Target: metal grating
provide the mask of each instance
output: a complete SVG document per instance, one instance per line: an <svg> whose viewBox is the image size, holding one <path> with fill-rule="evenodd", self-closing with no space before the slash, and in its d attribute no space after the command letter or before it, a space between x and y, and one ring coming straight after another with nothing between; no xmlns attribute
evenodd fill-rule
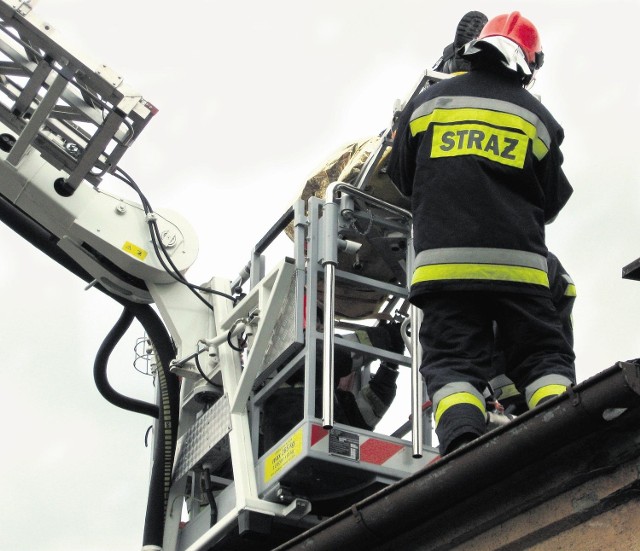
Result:
<svg viewBox="0 0 640 551"><path fill-rule="evenodd" d="M177 441L176 456L173 472L173 480L177 481L191 470L206 462L210 464L213 471L229 457L229 447L227 435L231 430L230 410L228 396L225 394L193 424L191 428Z"/></svg>
<svg viewBox="0 0 640 551"><path fill-rule="evenodd" d="M265 354L263 369L267 368L276 360L282 356L291 346L295 342L297 325L296 306L296 275L294 271L291 280L290 287L275 325L272 337Z"/></svg>

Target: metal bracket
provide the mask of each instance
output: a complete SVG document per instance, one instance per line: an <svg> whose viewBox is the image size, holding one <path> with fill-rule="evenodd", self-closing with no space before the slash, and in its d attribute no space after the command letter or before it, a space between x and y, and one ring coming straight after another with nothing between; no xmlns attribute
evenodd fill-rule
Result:
<svg viewBox="0 0 640 551"><path fill-rule="evenodd" d="M300 520L311 512L312 505L308 500L300 498L295 498L283 511L283 516L295 520Z"/></svg>
<svg viewBox="0 0 640 551"><path fill-rule="evenodd" d="M19 3L17 2L12 5L19 14L23 16L27 16L31 11L37 0L33 0L33 6L31 0L25 0Z"/></svg>
<svg viewBox="0 0 640 551"><path fill-rule="evenodd" d="M628 362L619 362L619 365L623 371L625 380L630 389L634 391L635 393L640 395L640 365L634 363Z"/></svg>
<svg viewBox="0 0 640 551"><path fill-rule="evenodd" d="M574 392L573 386L569 386L566 391L567 395L568 395L571 402L572 406L576 407L580 405L581 399L580 394Z"/></svg>

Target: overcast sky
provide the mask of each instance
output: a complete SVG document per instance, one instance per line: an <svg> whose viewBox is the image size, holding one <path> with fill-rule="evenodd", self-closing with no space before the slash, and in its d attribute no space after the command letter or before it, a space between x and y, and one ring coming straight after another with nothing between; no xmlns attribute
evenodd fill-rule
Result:
<svg viewBox="0 0 640 551"><path fill-rule="evenodd" d="M565 128L565 169L576 193L548 232L548 243L577 283L578 297L574 311L578 380L583 380L620 360L640 356L639 328L640 283L621 280L621 268L640 256L640 178L638 138L640 83L637 66L639 1L539 0L532 1L434 2L407 0L275 0L162 2L147 0L40 0L34 12L90 57L111 67L160 111L120 163L144 191L156 209L167 205L189 218L200 238L200 255L188 276L197 283L218 275L233 279L248 259L251 248L292 201L308 175L341 145L378 133L387 126L394 100L409 93L422 71L433 64L450 40L460 16L474 8L491 16L518 9L540 28L546 62L533 89ZM121 308L95 290L83 291L84 284L2 226L0 232L4 260L0 261L1 412L5 436L0 457L0 551L103 551L140 549L150 459L143 438L151 419L115 408L102 399L93 385L92 366L96 350L119 315ZM110 366L109 378L120 392L152 401L151 380L133 370L133 345L142 332L138 325L125 337Z"/></svg>

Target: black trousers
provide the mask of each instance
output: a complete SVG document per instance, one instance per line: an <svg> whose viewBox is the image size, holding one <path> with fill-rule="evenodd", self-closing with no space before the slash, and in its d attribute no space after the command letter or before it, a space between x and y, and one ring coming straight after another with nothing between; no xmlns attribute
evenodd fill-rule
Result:
<svg viewBox="0 0 640 551"><path fill-rule="evenodd" d="M493 374L492 361L494 342L493 321L497 323L506 353L507 376L511 378L521 392L531 383L546 375L562 375L575 384L574 352L563 334L560 320L550 296L544 296L488 291L457 291L424 294L419 303L424 315L420 333L423 356L421 368L431 398L446 385L456 383L469 383L481 394L485 388L488 380ZM462 415L454 415L456 408L451 408L451 415L444 415L436 429L442 450L455 438L465 432L480 434L484 431L482 413L479 409L466 405L457 409Z"/></svg>

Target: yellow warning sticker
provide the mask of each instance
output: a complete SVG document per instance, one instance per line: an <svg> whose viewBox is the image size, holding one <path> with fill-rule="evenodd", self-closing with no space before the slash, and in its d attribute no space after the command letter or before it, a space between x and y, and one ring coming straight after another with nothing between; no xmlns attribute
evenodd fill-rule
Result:
<svg viewBox="0 0 640 551"><path fill-rule="evenodd" d="M134 256L140 260L144 260L148 254L147 251L137 246L132 243L127 241L123 246L122 249L126 252Z"/></svg>
<svg viewBox="0 0 640 551"><path fill-rule="evenodd" d="M303 434L303 429L301 428L288 439L277 449L268 456L265 461L264 477L265 484L294 459L301 454L302 450Z"/></svg>

